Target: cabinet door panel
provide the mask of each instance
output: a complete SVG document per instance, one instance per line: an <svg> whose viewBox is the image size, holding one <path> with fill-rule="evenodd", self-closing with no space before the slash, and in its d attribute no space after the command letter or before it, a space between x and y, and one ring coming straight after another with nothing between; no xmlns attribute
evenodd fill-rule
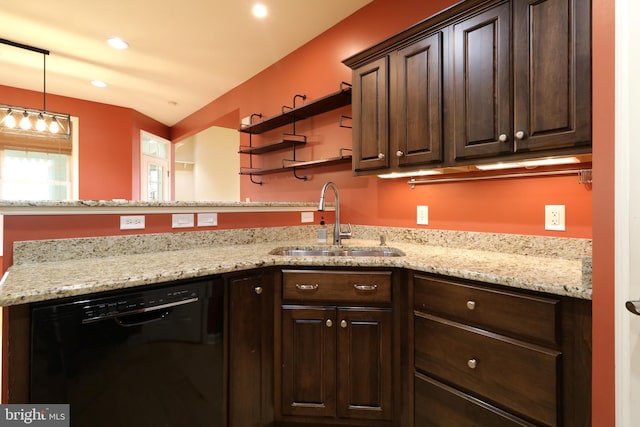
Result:
<svg viewBox="0 0 640 427"><path fill-rule="evenodd" d="M591 111L589 31L589 11L588 0L525 0L514 2L514 68L515 90L515 132L523 131L526 139L516 140L515 151L521 151L567 147L590 143L591 135L590 127Z"/></svg>
<svg viewBox="0 0 640 427"><path fill-rule="evenodd" d="M392 415L391 400L391 367L392 363L391 352L391 309L370 309L340 308L338 312L339 331L338 332L338 416L344 418L390 420Z"/></svg>
<svg viewBox="0 0 640 427"><path fill-rule="evenodd" d="M272 375L272 358L273 350L270 344L273 340L272 286L259 275L230 279L228 288L229 300L229 329L228 346L229 350L228 373L229 378L228 425L232 427L256 427L266 425L273 416L273 410L271 405Z"/></svg>
<svg viewBox="0 0 640 427"><path fill-rule="evenodd" d="M511 103L510 54L510 8L508 3L503 3L454 25L454 103L455 127L454 134L456 159L483 157L512 152L511 128L512 118ZM499 139L502 134L508 136L504 142Z"/></svg>
<svg viewBox="0 0 640 427"><path fill-rule="evenodd" d="M335 402L336 398L336 343L335 308L327 307L316 307L284 306L282 310L282 413L286 415L309 416L335 416L336 410Z"/></svg>
<svg viewBox="0 0 640 427"><path fill-rule="evenodd" d="M354 119L353 130L353 164L354 172L385 168L389 167L389 159L388 98L388 59L386 56L355 70L353 74L352 111Z"/></svg>
<svg viewBox="0 0 640 427"><path fill-rule="evenodd" d="M394 112L391 116L393 136L392 140L396 148L399 166L407 166L443 161L442 88L443 76L442 78L443 33L439 32L398 51L392 71L395 75L391 78L396 87L391 93L397 97Z"/></svg>

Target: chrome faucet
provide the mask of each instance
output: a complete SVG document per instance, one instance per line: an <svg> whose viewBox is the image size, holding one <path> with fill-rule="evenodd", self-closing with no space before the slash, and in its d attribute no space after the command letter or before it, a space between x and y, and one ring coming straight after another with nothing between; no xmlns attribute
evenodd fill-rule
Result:
<svg viewBox="0 0 640 427"><path fill-rule="evenodd" d="M333 182L330 181L325 183L323 187L322 187L319 204L318 211L325 211L325 194L328 187L330 187L333 189L335 200L335 220L333 238L333 245L340 245L343 238L350 238L352 234L351 224L349 227L349 231L342 233L340 225L340 214L339 193L337 187Z"/></svg>

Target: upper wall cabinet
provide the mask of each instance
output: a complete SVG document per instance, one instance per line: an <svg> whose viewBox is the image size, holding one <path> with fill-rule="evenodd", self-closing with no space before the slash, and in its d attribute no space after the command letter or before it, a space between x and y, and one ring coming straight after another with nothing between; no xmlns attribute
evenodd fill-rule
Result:
<svg viewBox="0 0 640 427"><path fill-rule="evenodd" d="M356 174L375 172L385 169L427 164L442 161L443 151L443 106L442 102L443 84L442 70L444 33L436 32L417 39L407 45L353 69L353 96L352 100L353 126L353 169Z"/></svg>
<svg viewBox="0 0 640 427"><path fill-rule="evenodd" d="M587 153L591 152L591 57L590 0L466 0L344 61L353 71L354 94L353 101L353 168L356 175L393 171L404 172L417 169L453 167L501 161Z"/></svg>
<svg viewBox="0 0 640 427"><path fill-rule="evenodd" d="M518 0L499 4L453 25L454 43L454 68L453 83L455 160L513 153L523 153L591 145L591 83L589 5L588 0Z"/></svg>

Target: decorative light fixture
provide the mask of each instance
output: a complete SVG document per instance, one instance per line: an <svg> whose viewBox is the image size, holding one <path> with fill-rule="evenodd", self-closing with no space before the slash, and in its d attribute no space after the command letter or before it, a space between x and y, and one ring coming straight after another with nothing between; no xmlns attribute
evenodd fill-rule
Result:
<svg viewBox="0 0 640 427"><path fill-rule="evenodd" d="M46 57L50 52L46 50L0 38L0 43L22 49L42 54L43 56L43 109L39 110L16 106L4 105L0 104L0 132L23 135L36 136L43 136L57 138L69 139L71 134L71 122L69 114L55 113L46 111Z"/></svg>

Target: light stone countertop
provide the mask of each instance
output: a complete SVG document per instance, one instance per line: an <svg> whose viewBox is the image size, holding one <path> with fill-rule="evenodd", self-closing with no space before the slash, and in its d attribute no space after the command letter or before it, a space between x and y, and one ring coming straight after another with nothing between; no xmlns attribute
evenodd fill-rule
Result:
<svg viewBox="0 0 640 427"><path fill-rule="evenodd" d="M10 267L0 283L0 305L7 306L125 288L270 266L367 267L397 267L525 289L584 299L591 299L590 281L583 282L583 261L580 255L568 257L532 255L526 252L522 255L509 249L499 253L493 250L446 246L417 242L413 231L412 242L388 240L388 246L406 252L404 257L309 257L272 255L268 252L278 247L306 247L317 246L310 238L236 243L228 242L171 250L89 257L78 259L63 259L45 262L36 261L19 262ZM347 247L368 247L379 246L379 241L370 239L343 240ZM47 241L54 247L58 247L60 241ZM83 239L74 239L73 245L77 245ZM47 240L38 246L46 248ZM529 245L532 239L524 237Z"/></svg>

